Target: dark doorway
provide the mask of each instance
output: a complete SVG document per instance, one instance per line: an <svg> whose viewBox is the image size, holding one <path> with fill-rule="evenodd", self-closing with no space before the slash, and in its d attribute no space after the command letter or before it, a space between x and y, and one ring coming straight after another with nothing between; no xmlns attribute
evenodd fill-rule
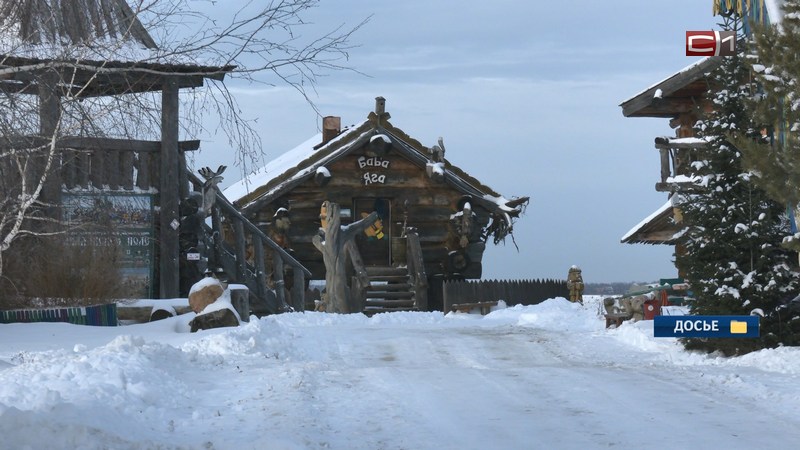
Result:
<svg viewBox="0 0 800 450"><path fill-rule="evenodd" d="M391 203L389 199L381 198L355 198L354 203L353 221L360 220L374 211L378 212L379 218L363 232L358 234L356 238L356 243L366 266L387 266L391 264L391 230Z"/></svg>

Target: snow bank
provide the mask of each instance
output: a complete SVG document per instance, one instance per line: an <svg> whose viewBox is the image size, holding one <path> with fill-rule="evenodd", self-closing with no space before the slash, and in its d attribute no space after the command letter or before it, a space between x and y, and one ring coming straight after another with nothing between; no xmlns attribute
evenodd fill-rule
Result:
<svg viewBox="0 0 800 450"><path fill-rule="evenodd" d="M556 298L547 300L539 304L529 306L517 305L513 307L494 311L487 315L485 320L489 322L497 322L552 331L570 332L585 331L601 331L605 324L599 320L595 310L591 304L583 305L579 303L574 303L564 298Z"/></svg>

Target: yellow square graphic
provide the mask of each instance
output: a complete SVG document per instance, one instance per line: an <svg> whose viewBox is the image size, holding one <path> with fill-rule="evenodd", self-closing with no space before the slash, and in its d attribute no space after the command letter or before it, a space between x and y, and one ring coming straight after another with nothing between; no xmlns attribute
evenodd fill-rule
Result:
<svg viewBox="0 0 800 450"><path fill-rule="evenodd" d="M730 325L730 334L747 334L747 321L741 321L731 320Z"/></svg>

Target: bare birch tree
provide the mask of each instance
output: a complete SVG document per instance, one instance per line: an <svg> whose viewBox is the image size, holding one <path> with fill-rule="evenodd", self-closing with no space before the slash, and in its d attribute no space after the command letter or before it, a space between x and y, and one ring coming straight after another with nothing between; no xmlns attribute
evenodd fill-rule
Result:
<svg viewBox="0 0 800 450"><path fill-rule="evenodd" d="M184 135L195 136L203 130L203 114L216 114L232 148L237 151L238 162L245 164L261 155L260 139L251 126L251 118L243 117L223 78L275 85L287 83L307 99L321 74L346 68L352 34L363 24L319 31L304 20L308 12L319 4L319 0L286 0L233 2L239 7L231 9L230 2L181 0L19 0L0 2L0 144L0 277L4 275L6 253L19 238L28 235L45 235L58 229L42 225L59 221L58 214L48 213L56 196L48 194L48 189L62 189L61 183L47 182L57 172L64 157L57 141L65 136L106 137L137 139L157 138L161 129L161 106L158 89L142 89L141 82L149 76L168 75L175 65L184 67L180 75L204 77L206 82L181 96L181 126ZM122 71L134 73L131 84L106 82L104 91L96 89L95 81L112 79Z"/></svg>

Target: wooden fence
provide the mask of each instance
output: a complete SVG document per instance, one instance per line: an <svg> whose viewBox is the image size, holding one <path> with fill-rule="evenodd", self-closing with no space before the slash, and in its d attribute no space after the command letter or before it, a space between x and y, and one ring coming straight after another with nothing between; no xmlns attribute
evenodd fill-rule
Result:
<svg viewBox="0 0 800 450"><path fill-rule="evenodd" d="M75 324L98 326L117 326L117 306L115 303L83 307L48 308L42 309L28 309L0 311L0 323L22 323L45 322L65 322Z"/></svg>
<svg viewBox="0 0 800 450"><path fill-rule="evenodd" d="M451 305L459 303L476 303L503 300L510 306L519 304L526 305L538 304L547 299L558 297L568 298L569 292L565 280L538 279L536 280L483 280L461 281L444 281L443 286L443 309L445 313L450 311Z"/></svg>

